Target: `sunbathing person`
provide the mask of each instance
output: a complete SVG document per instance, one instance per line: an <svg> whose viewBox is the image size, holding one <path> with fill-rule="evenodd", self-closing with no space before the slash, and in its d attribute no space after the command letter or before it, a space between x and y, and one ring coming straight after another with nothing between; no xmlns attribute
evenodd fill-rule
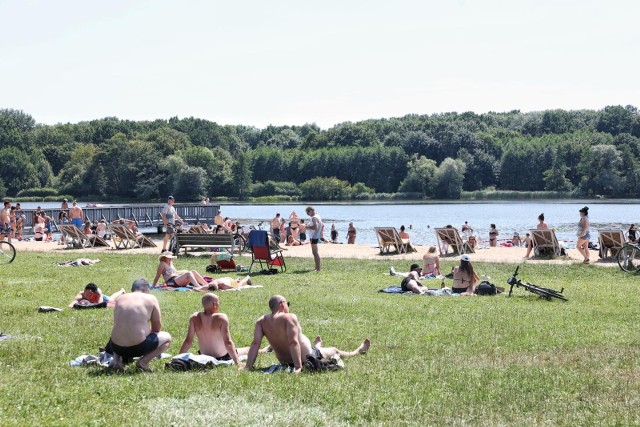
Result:
<svg viewBox="0 0 640 427"><path fill-rule="evenodd" d="M249 370L253 368L256 359L259 352L263 337L266 337L279 362L284 365L292 366L295 373L301 372L303 363L309 355L318 358L329 359L337 354L342 357L347 357L366 353L370 346L370 340L366 339L356 350L350 352L342 351L334 347L322 347L322 339L317 335L313 348L309 339L303 333L296 315L289 312L289 304L283 296L275 295L270 298L269 302L270 314L264 315L257 320L254 331L254 337L250 348L246 366Z"/></svg>
<svg viewBox="0 0 640 427"><path fill-rule="evenodd" d="M426 292L429 289L419 281L420 275L421 270L418 264L413 264L411 270L406 277L403 278L401 282L401 289L405 292L412 292L417 294L421 294Z"/></svg>
<svg viewBox="0 0 640 427"><path fill-rule="evenodd" d="M436 254L436 246L431 246L428 251L423 257L423 266L421 274L424 277L435 277L440 275L440 269L439 258Z"/></svg>
<svg viewBox="0 0 640 427"><path fill-rule="evenodd" d="M92 265L96 263L100 262L100 259L96 259L94 260L86 258L79 258L75 260L74 260L59 262L58 261L57 265L66 267L71 266L81 266Z"/></svg>
<svg viewBox="0 0 640 427"><path fill-rule="evenodd" d="M465 295L475 295L475 287L478 282L479 278L475 272L468 255L462 255L460 259L460 266L457 266L452 269L453 277L452 292Z"/></svg>
<svg viewBox="0 0 640 427"><path fill-rule="evenodd" d="M189 319L189 324L188 333L180 349L179 353L184 353L188 351L192 345L194 336L198 338L199 354L207 355L220 360L233 360L236 365L242 370L243 366L239 359L239 356L248 355L249 347L236 348L229 330L229 321L227 315L219 312L220 301L218 295L207 293L202 298L203 311L192 314ZM259 352L267 352L266 348Z"/></svg>
<svg viewBox="0 0 640 427"><path fill-rule="evenodd" d="M103 302L107 303L109 307L113 307L115 305L115 301L122 295L126 293L123 287L122 289L109 296L104 295L95 283L89 283L85 286L84 290L77 294L68 306L72 309L76 304L85 305L98 304Z"/></svg>
<svg viewBox="0 0 640 427"><path fill-rule="evenodd" d="M170 252L163 252L159 259L156 275L153 281L154 288L162 275L166 286L175 287L180 287L189 285L193 286L195 290L208 290L210 284L196 271L178 270L174 267L173 262L174 255Z"/></svg>
<svg viewBox="0 0 640 427"><path fill-rule="evenodd" d="M285 246L300 246L301 244L302 243L298 240L294 238L293 234L290 234L287 239Z"/></svg>

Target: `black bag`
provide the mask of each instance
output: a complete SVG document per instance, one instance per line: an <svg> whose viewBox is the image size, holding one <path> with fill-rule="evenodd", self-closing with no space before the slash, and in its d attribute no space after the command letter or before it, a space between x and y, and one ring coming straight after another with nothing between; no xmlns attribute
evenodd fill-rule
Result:
<svg viewBox="0 0 640 427"><path fill-rule="evenodd" d="M495 284L491 283L487 281L483 281L477 285L476 288L475 293L478 295L495 295L498 293Z"/></svg>
<svg viewBox="0 0 640 427"><path fill-rule="evenodd" d="M211 264L206 266L206 271L209 272L216 272L220 269L219 268L217 264Z"/></svg>

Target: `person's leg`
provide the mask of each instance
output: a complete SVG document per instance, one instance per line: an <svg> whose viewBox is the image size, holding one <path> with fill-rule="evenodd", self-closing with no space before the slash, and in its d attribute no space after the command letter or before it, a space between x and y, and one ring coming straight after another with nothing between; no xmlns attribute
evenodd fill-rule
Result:
<svg viewBox="0 0 640 427"><path fill-rule="evenodd" d="M125 368L124 367L121 356L115 353L113 354L112 354L114 362L113 361L112 369L117 370L122 370Z"/></svg>
<svg viewBox="0 0 640 427"><path fill-rule="evenodd" d="M171 236L170 235L169 233L166 233L163 240L162 252L166 251L167 250L167 246Z"/></svg>
<svg viewBox="0 0 640 427"><path fill-rule="evenodd" d="M202 275L200 275L197 271L193 270L191 272L193 276L199 285L208 287L209 283L204 279Z"/></svg>
<svg viewBox="0 0 640 427"><path fill-rule="evenodd" d="M368 338L364 340L362 344L356 349L352 351L346 351L340 350L334 347L322 347L322 340L320 336L317 336L315 340L314 346L319 350L323 358L328 359L337 354L341 357L349 357L357 355L365 354L370 347L370 341Z"/></svg>
<svg viewBox="0 0 640 427"><path fill-rule="evenodd" d="M122 295L126 293L125 289L123 288L120 289L120 290L116 292L109 296L109 298L110 302L115 300Z"/></svg>
<svg viewBox="0 0 640 427"><path fill-rule="evenodd" d="M530 254L532 250L533 246L532 244L527 244L527 250L525 258L529 258Z"/></svg>
<svg viewBox="0 0 640 427"><path fill-rule="evenodd" d="M241 287L251 285L252 281L251 282L251 278L248 274L247 276L239 281L239 287Z"/></svg>
<svg viewBox="0 0 640 427"><path fill-rule="evenodd" d="M241 356L248 355L250 347L248 346L246 347L236 347L236 352L238 356ZM263 354L267 353L271 351L271 349L270 345L268 345L258 351L259 354Z"/></svg>
<svg viewBox="0 0 640 427"><path fill-rule="evenodd" d="M136 366L140 369L147 371L150 371L148 364L153 358L161 354L168 348L172 341L172 338L170 334L166 332L157 332L158 346L153 350L139 359L136 363Z"/></svg>
<svg viewBox="0 0 640 427"><path fill-rule="evenodd" d="M321 266L321 262L318 250L318 246L316 242L311 244L312 253L314 258L315 266L315 271L319 271Z"/></svg>
<svg viewBox="0 0 640 427"><path fill-rule="evenodd" d="M577 247L580 253L583 257L585 263L590 261L589 260L590 256L588 246L588 241L582 239L577 241Z"/></svg>

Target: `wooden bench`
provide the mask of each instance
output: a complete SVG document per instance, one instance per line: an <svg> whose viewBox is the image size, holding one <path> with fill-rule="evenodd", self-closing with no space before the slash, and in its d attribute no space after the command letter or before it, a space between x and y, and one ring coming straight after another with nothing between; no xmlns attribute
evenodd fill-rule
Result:
<svg viewBox="0 0 640 427"><path fill-rule="evenodd" d="M223 248L233 255L235 248L235 240L233 234L211 234L189 233L175 233L175 245L172 252L177 256L181 248L185 248L185 255L187 251L187 248Z"/></svg>

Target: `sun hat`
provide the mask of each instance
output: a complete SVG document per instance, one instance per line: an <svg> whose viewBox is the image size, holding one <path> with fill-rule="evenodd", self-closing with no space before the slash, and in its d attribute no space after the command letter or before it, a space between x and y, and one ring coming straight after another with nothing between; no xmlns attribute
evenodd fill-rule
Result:
<svg viewBox="0 0 640 427"><path fill-rule="evenodd" d="M175 258L172 252L168 251L163 251L159 258L159 259L164 258L168 258L172 259Z"/></svg>
<svg viewBox="0 0 640 427"><path fill-rule="evenodd" d="M167 197L169 198L167 199L173 199L175 198L171 195Z"/></svg>
<svg viewBox="0 0 640 427"><path fill-rule="evenodd" d="M465 254L466 255L462 255L460 259L461 261L465 261L469 262L470 261L470 257L469 256Z"/></svg>

